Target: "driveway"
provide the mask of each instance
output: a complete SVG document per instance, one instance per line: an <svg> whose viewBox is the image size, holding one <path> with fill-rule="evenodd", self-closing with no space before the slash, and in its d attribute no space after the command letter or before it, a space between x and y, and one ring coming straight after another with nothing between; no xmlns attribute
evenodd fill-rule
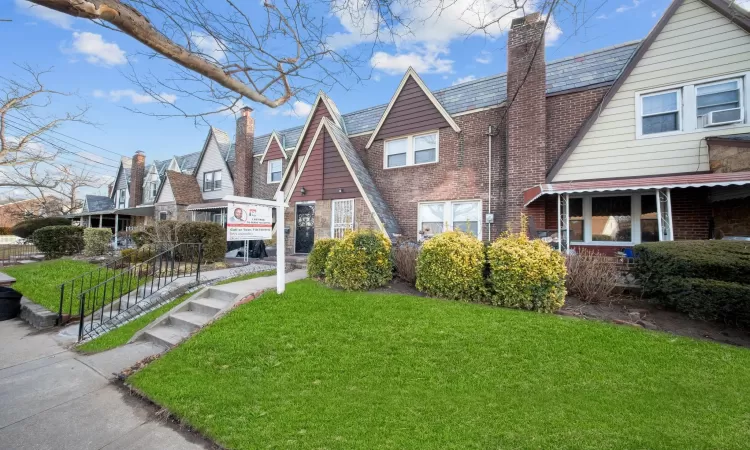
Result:
<svg viewBox="0 0 750 450"><path fill-rule="evenodd" d="M211 448L209 443L190 433L182 432L173 425L157 417L151 407L110 382L112 372L117 372L142 358L161 350L146 343L132 344L115 353L106 352L96 356L81 356L62 347L55 338L55 331L38 332L19 319L0 322L0 449L53 449L57 450L110 449L200 449Z"/></svg>

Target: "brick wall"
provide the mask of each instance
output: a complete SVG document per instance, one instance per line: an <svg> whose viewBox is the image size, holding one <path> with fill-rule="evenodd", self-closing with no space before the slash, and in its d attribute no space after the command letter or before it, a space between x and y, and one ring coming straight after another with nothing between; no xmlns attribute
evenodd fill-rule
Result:
<svg viewBox="0 0 750 450"><path fill-rule="evenodd" d="M235 146L235 161L233 171L234 195L252 197L253 195L252 188L255 180L254 173L254 165L253 148L255 125L253 117L251 115L252 109L248 107L242 107L241 114L236 123Z"/></svg>
<svg viewBox="0 0 750 450"><path fill-rule="evenodd" d="M131 169L131 177L129 199L129 207L135 207L143 202L143 187L145 172L145 154L141 151L137 151L133 157Z"/></svg>
<svg viewBox="0 0 750 450"><path fill-rule="evenodd" d="M262 164L260 163L261 157L253 157L253 171L252 192L254 198L268 199L272 199L280 184L276 183L271 184L267 182L267 175L269 159L266 159ZM282 175L284 172L288 164L288 159L282 159Z"/></svg>
<svg viewBox="0 0 750 450"><path fill-rule="evenodd" d="M418 203L424 201L481 199L483 208L482 221L489 208L489 174L492 170L492 211L495 215L495 222L492 227L491 238L495 237L502 231L504 223L502 207L503 201L504 166L502 145L504 133L492 138L493 155L491 169L488 158L488 126L497 126L503 114L504 108L496 108L453 118L463 131L457 134L449 127L439 129L439 163L390 169L383 169L383 140L376 140L368 151L364 149L370 135L358 136L350 139L362 158L381 194L391 209L405 238L416 241L418 228ZM485 241L488 237L486 224L481 232Z"/></svg>
<svg viewBox="0 0 750 450"><path fill-rule="evenodd" d="M714 236L719 239L725 236L750 236L750 202L748 198L738 199L723 201L712 204L715 228Z"/></svg>
<svg viewBox="0 0 750 450"><path fill-rule="evenodd" d="M708 239L710 234L711 218L712 214L711 207L708 201L708 196L709 192L708 188L687 188L683 189L672 189L671 194L672 214L673 232L675 240L685 240Z"/></svg>
<svg viewBox="0 0 750 450"><path fill-rule="evenodd" d="M593 89L546 97L546 131L547 135L546 168L548 171L561 155L582 125L599 104L609 87L602 87Z"/></svg>

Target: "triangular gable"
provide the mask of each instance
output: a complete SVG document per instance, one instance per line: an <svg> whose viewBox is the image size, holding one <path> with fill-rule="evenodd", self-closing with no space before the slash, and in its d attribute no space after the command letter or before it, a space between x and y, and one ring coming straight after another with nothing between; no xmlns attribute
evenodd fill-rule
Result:
<svg viewBox="0 0 750 450"><path fill-rule="evenodd" d="M112 185L113 187L109 197L114 201L116 194L118 190L117 188L120 177L123 173L123 165L122 160L119 165L117 174L114 181Z"/></svg>
<svg viewBox="0 0 750 450"><path fill-rule="evenodd" d="M283 145L282 140L276 132L277 131L273 131L270 137L262 155L260 162L262 164L267 156L269 160L281 159L279 158L287 159L287 155L284 149Z"/></svg>
<svg viewBox="0 0 750 450"><path fill-rule="evenodd" d="M367 170L345 133L328 118L323 118L316 131L315 136L301 165L300 170L292 182L288 191L285 195L287 201L291 198L300 180L311 157L314 153L314 147L322 137L321 132L325 132L324 141L330 140L334 145L351 178L368 207L381 231L391 236L399 233L398 225L388 207L382 198Z"/></svg>
<svg viewBox="0 0 750 450"><path fill-rule="evenodd" d="M546 179L548 183L552 182L597 121L601 115L626 82L633 71L678 10L685 4L685 0L674 0L667 9L661 18L640 45L629 61L623 68L618 77L603 98L601 103L591 114L578 131L567 147L547 173ZM747 13L721 0L695 0L706 5L725 17L731 22L750 33L750 18ZM687 41L694 38L686 36Z"/></svg>
<svg viewBox="0 0 750 450"><path fill-rule="evenodd" d="M422 81L415 71L410 66L396 90L367 143L365 148L369 148L384 128L389 131L407 128L409 130L400 134L410 134L414 132L426 131L442 126L449 125L456 133L461 131L457 124ZM434 114L425 111L425 107L430 104L434 107ZM411 109L417 109L418 114L410 114ZM410 117L413 117L414 123L409 123Z"/></svg>
<svg viewBox="0 0 750 450"><path fill-rule="evenodd" d="M210 140L213 139L216 144L216 148L220 155L220 159L224 162L225 167L226 167L232 181L233 181L232 171L226 159L223 154L222 156L221 149L222 144L219 142L219 138L215 134L214 127L210 127L208 135L205 141L197 162L191 174L196 175L199 173L201 165L209 145ZM221 130L217 130L225 134L227 134Z"/></svg>
<svg viewBox="0 0 750 450"><path fill-rule="evenodd" d="M165 176L163 181L160 185L153 203L174 202L175 200L174 194L172 190L170 181L169 180L168 171L166 171ZM162 199L163 196L166 199Z"/></svg>

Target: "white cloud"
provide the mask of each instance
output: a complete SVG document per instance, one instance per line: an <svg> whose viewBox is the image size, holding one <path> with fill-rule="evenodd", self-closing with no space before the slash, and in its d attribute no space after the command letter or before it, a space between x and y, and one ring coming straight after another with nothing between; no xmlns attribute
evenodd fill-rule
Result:
<svg viewBox="0 0 750 450"><path fill-rule="evenodd" d="M468 76L461 77L455 80L452 84L453 86L464 83L472 81L476 79L476 76L472 75L466 75Z"/></svg>
<svg viewBox="0 0 750 450"><path fill-rule="evenodd" d="M482 64L488 64L492 62L492 53L486 50L479 53L481 54L475 58L475 62Z"/></svg>
<svg viewBox="0 0 750 450"><path fill-rule="evenodd" d="M562 35L564 33L556 23L553 16L550 16L549 21L546 26L545 31L545 46L551 46L555 44Z"/></svg>
<svg viewBox="0 0 750 450"><path fill-rule="evenodd" d="M750 0L735 0L735 4L745 9L746 10L750 10Z"/></svg>
<svg viewBox="0 0 750 450"><path fill-rule="evenodd" d="M190 32L190 38L192 42L197 48L199 52L218 61L225 59L225 54L226 46L220 41L205 33L197 31Z"/></svg>
<svg viewBox="0 0 750 450"><path fill-rule="evenodd" d="M85 55L87 62L94 64L106 66L111 66L125 64L127 60L125 53L116 43L106 42L100 34L85 32L73 32L73 44L70 51L74 53Z"/></svg>
<svg viewBox="0 0 750 450"><path fill-rule="evenodd" d="M651 16L652 18L656 18L659 17L660 13L660 11L658 10L654 10L652 11L651 12Z"/></svg>
<svg viewBox="0 0 750 450"><path fill-rule="evenodd" d="M382 51L376 52L372 57L370 62L373 68L384 72L391 75L396 75L403 74L410 66L418 73L453 73L453 60L441 58L441 54L446 54L448 50L431 48L427 46L417 48L414 52L390 54Z"/></svg>
<svg viewBox="0 0 750 450"><path fill-rule="evenodd" d="M15 0L16 10L23 14L38 18L51 23L59 27L67 30L71 29L73 20L72 16L67 15L57 11L41 6L33 4L26 0Z"/></svg>
<svg viewBox="0 0 750 450"><path fill-rule="evenodd" d="M157 102L160 99L155 98L148 94L136 92L137 91L131 89L111 90L108 93L98 89L93 91L93 96L97 98L106 98L113 102L118 102L123 99L129 99L134 104L144 104ZM166 93L161 93L157 96L166 103L174 103L177 99L177 95Z"/></svg>
<svg viewBox="0 0 750 450"><path fill-rule="evenodd" d="M642 0L632 0L632 4L626 4L622 5L615 10L615 12L619 14L638 7L640 5L641 1Z"/></svg>
<svg viewBox="0 0 750 450"><path fill-rule="evenodd" d="M282 107L278 108L269 110L270 115L280 115L295 117L307 117L312 109L312 105L302 101L296 100L292 103L291 108Z"/></svg>

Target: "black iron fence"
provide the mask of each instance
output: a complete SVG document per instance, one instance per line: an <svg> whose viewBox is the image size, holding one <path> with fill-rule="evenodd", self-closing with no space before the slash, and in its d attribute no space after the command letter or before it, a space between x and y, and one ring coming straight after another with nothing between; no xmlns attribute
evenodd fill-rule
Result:
<svg viewBox="0 0 750 450"><path fill-rule="evenodd" d="M30 244L8 244L0 245L0 266L5 266L15 264L22 260L28 259L32 256L34 256L39 253L35 245L28 243Z"/></svg>
<svg viewBox="0 0 750 450"><path fill-rule="evenodd" d="M113 267L111 271L105 268L105 276L99 279L97 283L90 283L88 287L79 289L76 297L78 309L77 315L80 319L79 330L79 341L107 330L112 323L119 323L118 316L138 304L142 309L144 302L154 301L154 294L179 278L192 277L199 281L202 259L202 244L182 243L163 251L141 262L127 264L123 267ZM61 292L61 311L63 303ZM72 301L69 308L73 307Z"/></svg>

